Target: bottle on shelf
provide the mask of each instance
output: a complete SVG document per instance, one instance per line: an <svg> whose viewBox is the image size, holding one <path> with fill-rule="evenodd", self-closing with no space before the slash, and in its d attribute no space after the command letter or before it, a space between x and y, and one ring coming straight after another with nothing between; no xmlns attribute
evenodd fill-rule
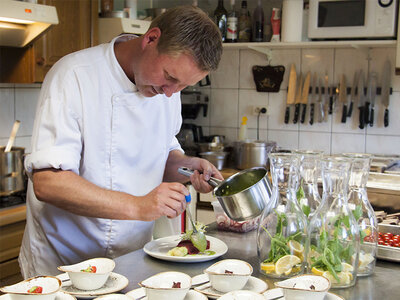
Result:
<svg viewBox="0 0 400 300"><path fill-rule="evenodd" d="M238 40L238 14L235 9L235 0L230 0L231 8L228 14L227 21L227 28L226 41L224 42L237 42Z"/></svg>
<svg viewBox="0 0 400 300"><path fill-rule="evenodd" d="M218 5L214 12L214 20L219 29L221 33L223 43L226 39L227 25L227 12L224 6L223 0L218 0Z"/></svg>
<svg viewBox="0 0 400 300"><path fill-rule="evenodd" d="M261 0L258 0L258 2L257 6L254 11L253 15L252 30L252 41L255 42L263 42L264 34L264 13L263 9L261 5Z"/></svg>
<svg viewBox="0 0 400 300"><path fill-rule="evenodd" d="M250 13L247 7L247 1L242 1L241 5L241 9L239 17L238 42L250 42L251 38L251 20Z"/></svg>

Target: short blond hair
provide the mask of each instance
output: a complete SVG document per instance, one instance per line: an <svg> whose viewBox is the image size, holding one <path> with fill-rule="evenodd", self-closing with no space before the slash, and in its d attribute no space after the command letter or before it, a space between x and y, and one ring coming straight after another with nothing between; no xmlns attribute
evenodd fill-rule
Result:
<svg viewBox="0 0 400 300"><path fill-rule="evenodd" d="M219 29L206 13L203 12L200 8L192 6L180 6L171 8L153 20L149 28L158 27L161 31L161 35L157 47L159 53L174 55L178 55L182 53L188 53L193 56L199 68L203 71L209 71L217 69L222 53L222 38Z"/></svg>

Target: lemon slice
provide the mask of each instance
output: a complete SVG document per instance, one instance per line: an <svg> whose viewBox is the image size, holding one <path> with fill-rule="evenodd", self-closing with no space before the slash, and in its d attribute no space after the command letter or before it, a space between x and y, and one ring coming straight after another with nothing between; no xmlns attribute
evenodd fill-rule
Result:
<svg viewBox="0 0 400 300"><path fill-rule="evenodd" d="M261 263L261 270L265 271L267 273L273 273L275 270L275 264L273 263Z"/></svg>
<svg viewBox="0 0 400 300"><path fill-rule="evenodd" d="M342 272L353 272L354 270L353 266L345 262L343 262L341 263L342 267Z"/></svg>
<svg viewBox="0 0 400 300"><path fill-rule="evenodd" d="M317 268L315 267L314 266L311 270L312 273L316 275L322 276L325 271Z"/></svg>
<svg viewBox="0 0 400 300"><path fill-rule="evenodd" d="M276 274L280 275L283 274L289 270L293 268L292 267L300 263L301 263L301 259L297 256L293 255L285 255L278 260L275 265L275 270Z"/></svg>
<svg viewBox="0 0 400 300"><path fill-rule="evenodd" d="M304 256L303 257L304 250L304 246L298 242L294 240L290 240L288 243L288 245L290 249L291 253L292 253L297 256L302 260L303 260Z"/></svg>
<svg viewBox="0 0 400 300"><path fill-rule="evenodd" d="M359 260L359 269L363 269L372 262L374 261L374 257L370 253L364 254L365 253L360 253Z"/></svg>
<svg viewBox="0 0 400 300"><path fill-rule="evenodd" d="M328 271L325 272L321 275L326 278L334 285L342 284L343 285L348 284L351 282L352 278L352 274L349 272L338 272L337 275L339 277L339 281L338 283L337 279Z"/></svg>
<svg viewBox="0 0 400 300"><path fill-rule="evenodd" d="M286 275L290 275L292 273L292 269L294 268L290 268L290 269L283 273Z"/></svg>

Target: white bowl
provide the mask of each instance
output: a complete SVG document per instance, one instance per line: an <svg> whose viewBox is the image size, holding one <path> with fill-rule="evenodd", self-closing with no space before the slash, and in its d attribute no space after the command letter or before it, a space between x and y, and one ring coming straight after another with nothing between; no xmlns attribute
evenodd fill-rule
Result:
<svg viewBox="0 0 400 300"><path fill-rule="evenodd" d="M95 300L127 300L132 300L132 298L124 294L120 294L112 293L114 294L109 294L105 295L95 298Z"/></svg>
<svg viewBox="0 0 400 300"><path fill-rule="evenodd" d="M244 300L265 300L265 297L262 295L258 293L251 291L244 290L240 290L238 291L232 291L223 295L223 296L217 299L222 300L233 300L237 299Z"/></svg>
<svg viewBox="0 0 400 300"><path fill-rule="evenodd" d="M165 272L159 273L146 279L139 283L140 286L144 288L147 296L149 300L183 300L185 297L191 286L191 277L184 273L170 271L172 272ZM181 288L174 288L172 284L181 282Z"/></svg>
<svg viewBox="0 0 400 300"><path fill-rule="evenodd" d="M281 288L283 291L284 296L286 300L323 300L331 285L329 280L323 276L311 275L301 275L286 280L275 283L275 286Z"/></svg>
<svg viewBox="0 0 400 300"><path fill-rule="evenodd" d="M73 265L59 266L58 270L65 272L67 272L70 279L73 285L77 288L83 290L95 290L101 288L106 282L110 274L113 270L115 266L115 262L111 259L107 258L94 258ZM88 268L89 266L93 266L97 269L95 273L81 271Z"/></svg>
<svg viewBox="0 0 400 300"><path fill-rule="evenodd" d="M210 281L212 287L216 290L225 293L241 289L245 286L253 271L253 269L251 265L244 261L235 259L225 259L227 260L222 260L214 264L207 268L204 272L208 274ZM231 272L233 273L226 273Z"/></svg>
<svg viewBox="0 0 400 300"><path fill-rule="evenodd" d="M56 294L60 289L62 284L58 278L51 276L38 276L36 277L30 278L15 284L8 286L1 287L0 291L4 293L8 293L13 300L55 300ZM42 293L33 293L27 292L34 286L42 287Z"/></svg>

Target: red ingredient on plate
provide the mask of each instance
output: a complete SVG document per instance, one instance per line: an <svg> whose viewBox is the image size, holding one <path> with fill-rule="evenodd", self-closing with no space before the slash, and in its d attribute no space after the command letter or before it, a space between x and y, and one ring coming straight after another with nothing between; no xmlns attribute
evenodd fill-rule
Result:
<svg viewBox="0 0 400 300"><path fill-rule="evenodd" d="M97 269L96 266L93 266L89 265L89 267L85 269L82 269L81 272L96 273Z"/></svg>
<svg viewBox="0 0 400 300"><path fill-rule="evenodd" d="M181 288L181 282L173 282L172 288Z"/></svg>
<svg viewBox="0 0 400 300"><path fill-rule="evenodd" d="M233 274L233 272L228 270L225 270L225 274Z"/></svg>
<svg viewBox="0 0 400 300"><path fill-rule="evenodd" d="M43 290L41 286L34 286L27 291L28 293L32 293L41 294Z"/></svg>
<svg viewBox="0 0 400 300"><path fill-rule="evenodd" d="M177 247L186 247L188 251L188 254L198 254L199 252L199 251L193 244L190 240L182 240L182 241L178 243ZM207 239L207 245L206 249L209 249L210 247L210 243Z"/></svg>

